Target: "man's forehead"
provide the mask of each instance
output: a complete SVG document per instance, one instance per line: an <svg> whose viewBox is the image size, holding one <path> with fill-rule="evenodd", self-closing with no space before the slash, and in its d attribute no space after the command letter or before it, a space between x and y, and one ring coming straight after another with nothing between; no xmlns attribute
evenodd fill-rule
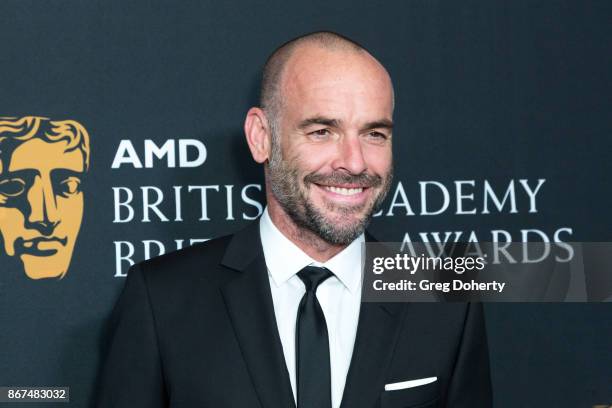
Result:
<svg viewBox="0 0 612 408"><path fill-rule="evenodd" d="M391 81L384 67L365 51L345 50L331 50L315 45L305 45L296 50L288 61L282 77L282 89L284 102L289 104L320 103L331 103L344 104L343 97L350 100L359 97L366 98L369 105L392 109L393 92Z"/></svg>
<svg viewBox="0 0 612 408"><path fill-rule="evenodd" d="M297 46L286 63L283 78L284 85L290 85L297 80L311 81L314 77L318 79L327 78L337 78L342 75L367 75L372 82L390 83L390 78L384 67L373 57L364 50L360 51L353 49L331 49L314 44Z"/></svg>
<svg viewBox="0 0 612 408"><path fill-rule="evenodd" d="M10 156L10 161L5 158L5 163L8 161L8 171L15 171L31 169L35 170L48 171L55 169L66 169L80 172L84 172L84 155L80 150L76 149L67 150L68 142L64 140L53 142L48 142L38 138L34 138L26 141L17 146L12 152Z"/></svg>

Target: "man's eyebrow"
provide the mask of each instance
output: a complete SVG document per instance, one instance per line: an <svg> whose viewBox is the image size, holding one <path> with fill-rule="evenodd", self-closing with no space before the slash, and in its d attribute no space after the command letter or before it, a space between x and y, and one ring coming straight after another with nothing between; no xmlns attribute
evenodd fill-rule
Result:
<svg viewBox="0 0 612 408"><path fill-rule="evenodd" d="M304 129L312 125L321 125L333 127L340 127L341 121L337 119L328 118L319 116L319 117L308 118L302 121L298 125L298 129Z"/></svg>
<svg viewBox="0 0 612 408"><path fill-rule="evenodd" d="M340 127L342 123L341 120L318 116L319 117L308 118L302 121L298 125L298 129L304 129L312 125L321 125L333 127ZM362 126L362 130L374 129L379 128L392 129L394 124L391 120L385 119L382 119L370 122L369 122Z"/></svg>
<svg viewBox="0 0 612 408"><path fill-rule="evenodd" d="M382 119L380 120L379 120L367 123L363 126L363 130L373 129L380 128L393 129L394 123L390 120L386 119Z"/></svg>

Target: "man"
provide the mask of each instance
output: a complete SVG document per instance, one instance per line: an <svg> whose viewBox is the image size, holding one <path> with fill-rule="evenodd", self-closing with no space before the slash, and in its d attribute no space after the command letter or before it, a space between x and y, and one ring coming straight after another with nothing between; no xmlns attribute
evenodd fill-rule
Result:
<svg viewBox="0 0 612 408"><path fill-rule="evenodd" d="M481 306L460 304L361 303L361 253L365 226L388 190L392 175L392 138L393 88L387 71L368 52L350 40L333 33L319 32L288 42L273 53L264 67L260 107L248 110L244 130L253 158L265 167L267 208L260 220L240 232L133 266L113 317L113 331L100 392L99 407L212 407L313 408L404 407L411 406L486 407L491 405L487 350Z"/></svg>
<svg viewBox="0 0 612 408"><path fill-rule="evenodd" d="M61 278L67 273L83 216L83 194L80 187L83 174L87 171L89 160L89 135L82 125L72 120L57 121L35 116L18 118L0 118L0 233L3 243L2 248L5 255L19 259L27 276L32 279Z"/></svg>

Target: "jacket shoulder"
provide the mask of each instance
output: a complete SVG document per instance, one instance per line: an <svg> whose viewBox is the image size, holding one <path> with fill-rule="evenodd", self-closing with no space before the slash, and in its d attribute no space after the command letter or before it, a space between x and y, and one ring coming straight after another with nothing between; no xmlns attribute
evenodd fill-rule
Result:
<svg viewBox="0 0 612 408"><path fill-rule="evenodd" d="M141 262L131 267L140 270L145 281L151 285L171 285L180 282L187 283L196 279L206 277L210 278L214 275L219 273L220 269L220 264L226 249L233 236L234 235L226 235L158 256Z"/></svg>

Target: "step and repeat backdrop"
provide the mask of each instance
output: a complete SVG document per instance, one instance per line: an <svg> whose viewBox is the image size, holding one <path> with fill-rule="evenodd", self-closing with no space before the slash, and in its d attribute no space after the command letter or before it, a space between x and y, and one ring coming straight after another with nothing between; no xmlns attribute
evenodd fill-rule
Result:
<svg viewBox="0 0 612 408"><path fill-rule="evenodd" d="M318 29L334 30L362 43L390 70L396 94L394 145L395 178L389 196L369 227L379 240L409 243L436 240L602 242L612 240L611 137L612 8L608 2L402 1L280 2L149 1L3 0L0 9L0 386L69 386L72 407L91 407L107 334L107 319L132 263L236 231L258 217L265 207L263 170L251 160L241 128L246 110L257 103L261 68L269 52L288 39ZM579 406L612 405L612 306L608 303L552 304L507 304L486 304L496 407ZM612 291L586 283L585 289L595 301L612 295Z"/></svg>

